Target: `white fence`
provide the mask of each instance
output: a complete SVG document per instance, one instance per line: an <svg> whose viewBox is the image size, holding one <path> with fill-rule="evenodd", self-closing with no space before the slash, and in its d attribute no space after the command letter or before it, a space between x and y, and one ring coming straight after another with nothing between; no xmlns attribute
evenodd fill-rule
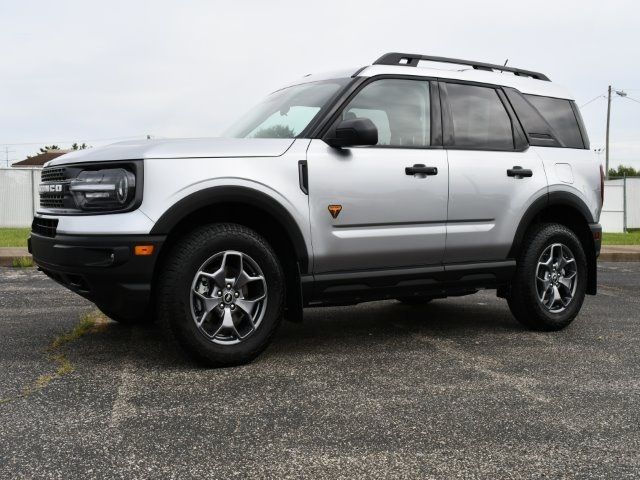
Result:
<svg viewBox="0 0 640 480"><path fill-rule="evenodd" d="M40 181L41 168L0 168L0 227L27 227L31 225L34 213L38 206L39 199L38 192L38 185Z"/></svg>
<svg viewBox="0 0 640 480"><path fill-rule="evenodd" d="M39 201L37 188L40 181L40 168L0 168L0 227L29 227ZM605 200L600 221L605 232L621 232L627 229L640 229L640 177L629 177L605 181Z"/></svg>
<svg viewBox="0 0 640 480"><path fill-rule="evenodd" d="M600 219L604 232L622 232L629 229L640 229L640 177L627 177L609 180L605 182L605 196L603 208Z"/></svg>

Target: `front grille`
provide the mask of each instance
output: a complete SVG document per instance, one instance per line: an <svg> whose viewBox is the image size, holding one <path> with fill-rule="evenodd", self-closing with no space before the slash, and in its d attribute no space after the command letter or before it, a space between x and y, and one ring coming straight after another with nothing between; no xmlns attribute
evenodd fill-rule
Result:
<svg viewBox="0 0 640 480"><path fill-rule="evenodd" d="M69 179L73 176L73 172L69 169L65 167L49 167L43 169L41 175L41 187L50 187L51 191L40 189L40 207L48 209L58 209L69 208L69 199L65 198L70 197L68 190Z"/></svg>
<svg viewBox="0 0 640 480"><path fill-rule="evenodd" d="M50 237L55 237L58 223L58 219L48 219L44 218L34 217L32 224L32 232L43 236Z"/></svg>
<svg viewBox="0 0 640 480"><path fill-rule="evenodd" d="M59 193L40 193L40 206L44 208L64 208L64 195Z"/></svg>
<svg viewBox="0 0 640 480"><path fill-rule="evenodd" d="M64 167L51 167L47 168L44 168L41 173L41 182L55 182L62 181L67 179L66 170Z"/></svg>

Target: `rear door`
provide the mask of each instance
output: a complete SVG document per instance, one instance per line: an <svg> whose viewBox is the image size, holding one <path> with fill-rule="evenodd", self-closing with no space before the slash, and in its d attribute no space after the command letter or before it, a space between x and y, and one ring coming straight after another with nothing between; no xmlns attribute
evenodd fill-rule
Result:
<svg viewBox="0 0 640 480"><path fill-rule="evenodd" d="M534 150L529 148L521 127L504 93L499 87L451 81L440 81L443 106L444 141L448 154L450 177L446 248L444 259L445 264L506 260L520 220L531 203L547 193L547 180L542 162Z"/></svg>
<svg viewBox="0 0 640 480"><path fill-rule="evenodd" d="M441 143L440 104L435 86L427 79L391 78L373 78L361 87L346 103L333 122L331 129L344 118L370 118L377 127L379 140L376 146L335 149L318 138L311 141L307 154L308 166L311 230L314 253L314 269L316 273L441 265L444 252L448 189L448 168L446 155ZM417 165L432 167L430 174L414 173L410 169Z"/></svg>

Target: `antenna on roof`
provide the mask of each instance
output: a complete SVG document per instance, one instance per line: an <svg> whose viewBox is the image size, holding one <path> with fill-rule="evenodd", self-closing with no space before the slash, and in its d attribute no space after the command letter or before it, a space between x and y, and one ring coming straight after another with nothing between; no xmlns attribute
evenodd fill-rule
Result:
<svg viewBox="0 0 640 480"><path fill-rule="evenodd" d="M507 64L509 60L508 58L507 58L504 63L503 66L507 66Z"/></svg>

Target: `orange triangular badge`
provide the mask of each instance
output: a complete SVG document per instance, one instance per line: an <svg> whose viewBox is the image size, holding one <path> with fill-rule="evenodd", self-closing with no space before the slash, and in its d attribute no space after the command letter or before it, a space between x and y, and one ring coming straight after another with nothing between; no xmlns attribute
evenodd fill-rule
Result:
<svg viewBox="0 0 640 480"><path fill-rule="evenodd" d="M342 209L342 205L330 205L329 204L328 209L331 215L334 219L336 219Z"/></svg>

